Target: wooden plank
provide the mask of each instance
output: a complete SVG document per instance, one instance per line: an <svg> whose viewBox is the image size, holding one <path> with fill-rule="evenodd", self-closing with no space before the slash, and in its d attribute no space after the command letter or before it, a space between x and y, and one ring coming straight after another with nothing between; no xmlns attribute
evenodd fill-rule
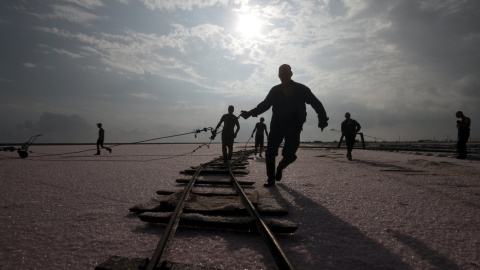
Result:
<svg viewBox="0 0 480 270"><path fill-rule="evenodd" d="M137 204L130 208L129 209L130 212L141 213L149 211L163 211L162 204L162 202L167 201L170 195L157 195L157 196L150 198L147 199L138 204Z"/></svg>
<svg viewBox="0 0 480 270"><path fill-rule="evenodd" d="M229 185L231 186L232 184L230 180L196 180L195 184L201 184L220 185ZM254 185L255 183L256 182L248 181L238 181L240 185ZM179 183L186 184L184 183L189 183L190 179L177 179L176 182Z"/></svg>
<svg viewBox="0 0 480 270"><path fill-rule="evenodd" d="M215 174L221 174L228 175L229 173L227 169L206 169L201 171L200 175ZM231 171L235 174L241 175L245 175L249 173L249 170L238 170L234 169ZM196 173L196 170L187 169L187 170L182 171L179 173L184 174L192 175Z"/></svg>
<svg viewBox="0 0 480 270"><path fill-rule="evenodd" d="M189 198L185 206L184 212L189 213L197 213L223 215L234 215L232 214L245 215L247 212L239 197L230 195L226 196L208 196L197 194L192 194ZM270 216L274 215L279 216L283 216L288 214L288 210L286 204L283 199L273 197L267 194L259 194L256 191L248 195L248 198L261 214ZM158 195L143 201L143 202L132 207L129 210L136 213L151 212L169 212L174 210L178 202L180 193L176 193L169 195Z"/></svg>
<svg viewBox="0 0 480 270"><path fill-rule="evenodd" d="M142 259L138 258L131 259L123 257L117 256L112 256L106 261L100 264L95 267L95 270L128 270L139 269L139 266L144 266L146 262L145 258Z"/></svg>
<svg viewBox="0 0 480 270"><path fill-rule="evenodd" d="M208 228L243 231L256 231L256 227L251 218L246 216L209 216L200 214L188 213L183 213L179 223L180 226L184 226L202 228ZM287 220L272 218L264 218L265 222L273 233L294 233L298 228L298 224ZM147 222L164 224L168 223L171 213L169 212L149 212L138 215L142 221Z"/></svg>
<svg viewBox="0 0 480 270"><path fill-rule="evenodd" d="M281 198L270 196L258 195L257 211L263 215L288 215L288 209L285 200Z"/></svg>
<svg viewBox="0 0 480 270"><path fill-rule="evenodd" d="M238 194L234 191L228 191L224 192L212 191L214 192L208 191L194 191L196 190L192 191L192 194L195 194L203 196L211 196L209 197L218 196L237 196ZM168 190L157 190L156 193L158 195L170 195L175 193L181 191L181 190L174 191ZM248 195L254 194L253 193L245 192ZM255 191L253 192L257 194L258 194L258 191Z"/></svg>
<svg viewBox="0 0 480 270"><path fill-rule="evenodd" d="M214 163L216 164L212 164L208 166L206 167L208 168L228 168L228 164L224 163ZM245 169L247 164L237 164L232 168L241 169ZM199 166L190 166L191 169L195 169L195 170L199 168Z"/></svg>
<svg viewBox="0 0 480 270"><path fill-rule="evenodd" d="M145 267L146 262L146 258L129 258L117 256L112 256L111 258L95 267L95 270L131 270L146 269L144 268L140 268L140 266ZM166 270L219 270L221 269L200 266L190 265L184 264L168 261L164 261L159 269Z"/></svg>

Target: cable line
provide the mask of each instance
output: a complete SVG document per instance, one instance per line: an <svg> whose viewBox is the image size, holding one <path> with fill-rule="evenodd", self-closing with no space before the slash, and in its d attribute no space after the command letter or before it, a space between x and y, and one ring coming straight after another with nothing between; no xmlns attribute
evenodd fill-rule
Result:
<svg viewBox="0 0 480 270"><path fill-rule="evenodd" d="M114 147L122 145L131 144L138 144L147 142L151 141L164 139L176 137L192 134L195 134L195 138L196 138L198 133L205 132L209 130L211 130L213 135L213 128L211 127L203 127L205 128L195 130L190 132L173 135L166 136L150 139L138 141L130 143L120 143L114 144L109 147ZM96 148L92 149L90 149L78 151L61 153L49 154L45 154L37 156L33 156L36 157L60 156L66 155L75 154L92 151L96 150ZM204 143L196 149L191 152L184 154L179 155L174 157L191 154L197 150L205 145L208 147L213 139L211 139L209 144L208 145ZM29 151L31 153L37 153L39 152ZM173 157L169 157L169 158L173 158Z"/></svg>

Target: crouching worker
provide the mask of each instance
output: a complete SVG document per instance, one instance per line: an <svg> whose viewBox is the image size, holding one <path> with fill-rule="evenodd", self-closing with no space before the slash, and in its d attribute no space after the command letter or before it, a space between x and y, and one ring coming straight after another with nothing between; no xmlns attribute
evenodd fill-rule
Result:
<svg viewBox="0 0 480 270"><path fill-rule="evenodd" d="M237 117L233 114L234 110L234 106L230 105L228 108L228 114L224 114L221 118L219 122L214 131L215 135L219 127L224 123L222 134L222 151L224 162L227 163L229 159L231 159L232 155L234 139L235 139L240 128L239 122ZM236 126L236 130L234 131L235 126Z"/></svg>
<svg viewBox="0 0 480 270"><path fill-rule="evenodd" d="M274 186L276 181L281 181L283 171L286 167L297 159L296 152L300 144L300 134L306 119L306 104L311 105L317 114L319 122L318 127L322 130L328 126L328 118L322 104L314 95L308 87L302 84L295 82L291 79L293 75L291 67L285 64L279 67L278 76L282 84L274 86L270 91L264 101L258 104L257 107L249 111L242 111L241 116L246 119L251 116L255 117L265 112L272 107L272 118L270 124L270 131L266 153L266 164L267 182L264 186L269 187ZM285 140L282 152L282 159L275 171L275 159L278 154L278 149L283 140Z"/></svg>

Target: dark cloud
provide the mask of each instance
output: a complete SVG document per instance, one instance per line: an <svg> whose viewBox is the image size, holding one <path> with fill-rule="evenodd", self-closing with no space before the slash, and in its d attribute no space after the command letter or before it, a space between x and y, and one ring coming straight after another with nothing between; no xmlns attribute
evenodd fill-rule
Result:
<svg viewBox="0 0 480 270"><path fill-rule="evenodd" d="M37 125L39 130L43 132L69 133L72 134L76 133L80 133L91 126L86 120L77 115L65 115L53 113L45 112L41 115Z"/></svg>
<svg viewBox="0 0 480 270"><path fill-rule="evenodd" d="M480 78L472 75L468 75L470 76L466 76L461 79L456 83L456 87L461 94L470 97L474 97L479 100L480 96Z"/></svg>
<svg viewBox="0 0 480 270"><path fill-rule="evenodd" d="M30 137L35 135L42 134L44 135L36 142L47 143L81 143L96 142L96 128L95 123L90 123L80 116L76 115L67 115L56 113L45 112L40 116L38 121L27 120L21 123L16 124L14 128L6 131L1 138L2 142L7 143L17 143L25 141Z"/></svg>
<svg viewBox="0 0 480 270"><path fill-rule="evenodd" d="M343 1L329 1L328 4L328 9L329 13L333 16L344 16L348 11L348 9L345 5Z"/></svg>
<svg viewBox="0 0 480 270"><path fill-rule="evenodd" d="M457 79L468 74L480 74L478 48L473 48L470 44L476 42L475 35L478 35L478 25L480 25L480 1L460 1L442 2L435 5L428 5L421 1L401 1L387 12L387 20L391 23L390 27L386 28L380 36L402 53L410 61L417 65L426 67Z"/></svg>

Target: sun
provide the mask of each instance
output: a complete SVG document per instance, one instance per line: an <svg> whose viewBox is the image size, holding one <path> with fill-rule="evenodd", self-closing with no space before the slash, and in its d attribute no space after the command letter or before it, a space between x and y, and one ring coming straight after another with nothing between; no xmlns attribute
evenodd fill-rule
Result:
<svg viewBox="0 0 480 270"><path fill-rule="evenodd" d="M252 14L241 14L238 19L237 30L244 37L248 39L257 37L261 35L262 25L262 21L256 16Z"/></svg>

